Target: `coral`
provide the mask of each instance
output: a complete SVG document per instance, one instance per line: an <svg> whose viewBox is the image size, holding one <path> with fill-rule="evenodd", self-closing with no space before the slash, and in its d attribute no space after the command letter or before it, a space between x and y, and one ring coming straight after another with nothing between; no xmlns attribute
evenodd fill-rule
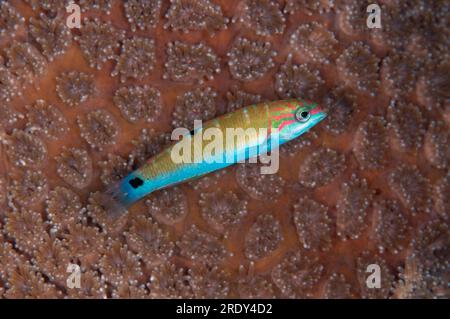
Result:
<svg viewBox="0 0 450 319"><path fill-rule="evenodd" d="M275 76L275 89L278 95L283 99L292 98L299 98L311 100L317 99L321 94L321 88L324 83L318 70L312 71L309 66L305 64L297 65L292 63L291 56L289 56L285 64L283 64L278 72Z"/></svg>
<svg viewBox="0 0 450 319"><path fill-rule="evenodd" d="M126 211L122 212L112 213L108 208L110 198L108 196L104 196L102 192L98 191L89 194L86 214L91 218L93 222L101 228L103 233L108 234L113 237L117 237L119 233L122 233L127 219Z"/></svg>
<svg viewBox="0 0 450 319"><path fill-rule="evenodd" d="M312 293L312 290L320 279L325 268L315 260L306 256L299 251L294 252L289 252L278 265L273 268L271 276L274 283L280 290L284 298L301 298L310 297Z"/></svg>
<svg viewBox="0 0 450 319"><path fill-rule="evenodd" d="M93 175L93 166L91 158L88 153L85 149L71 148L69 149L65 148L61 154L56 158L56 171L59 177L64 180L67 184L79 189L82 189L89 185L92 179Z"/></svg>
<svg viewBox="0 0 450 319"><path fill-rule="evenodd" d="M52 15L56 15L57 13L61 13L61 11L65 8L69 1L65 0L23 0L27 3L33 8L33 10L41 9L45 11L47 11Z"/></svg>
<svg viewBox="0 0 450 319"><path fill-rule="evenodd" d="M392 292L393 288L393 283L395 279L393 274L386 261L382 257L375 255L368 251L364 251L356 260L357 274L358 280L360 284L361 290L361 297L367 299L385 299L389 298ZM370 268L367 267L374 264L380 267L380 288L369 288L367 284L368 275L371 275Z"/></svg>
<svg viewBox="0 0 450 319"><path fill-rule="evenodd" d="M285 26L285 22L286 20L279 8L279 6L276 2L269 0L246 0L241 3L243 8L241 13L237 17L233 18L233 22L239 21L249 29L253 29L257 35L266 36L283 33Z"/></svg>
<svg viewBox="0 0 450 319"><path fill-rule="evenodd" d="M6 187L7 183L5 178L4 177L0 177L0 206L1 204L3 208L4 203L5 204L7 196L7 189ZM0 225L1 227L1 223Z"/></svg>
<svg viewBox="0 0 450 319"><path fill-rule="evenodd" d="M114 103L120 110L125 119L126 119L130 122L134 123L142 119L148 122L154 122L159 117L162 108L161 93L155 88L146 85L142 86L135 86L121 87L116 91L113 99Z"/></svg>
<svg viewBox="0 0 450 319"><path fill-rule="evenodd" d="M212 173L205 176L205 178L192 180L188 183L191 187L197 191L200 191L207 192L218 187L218 183L219 179L225 175L227 169L231 170L234 168L230 167L232 168L226 168L223 170L216 171Z"/></svg>
<svg viewBox="0 0 450 319"><path fill-rule="evenodd" d="M425 155L430 163L434 166L439 169L444 169L448 168L450 159L450 149L449 134L449 130L446 124L441 121L430 123L428 130L425 136L424 147Z"/></svg>
<svg viewBox="0 0 450 319"><path fill-rule="evenodd" d="M136 31L138 29L142 30L154 28L158 24L159 20L160 11L162 2L161 0L129 0L123 3L126 17L131 26L132 31Z"/></svg>
<svg viewBox="0 0 450 319"><path fill-rule="evenodd" d="M156 219L163 223L170 225L182 221L188 213L188 207L187 198L185 194L182 189L178 187L173 187L175 188L161 190L151 194L145 202L148 208L148 212Z"/></svg>
<svg viewBox="0 0 450 319"><path fill-rule="evenodd" d="M156 58L155 57L155 43L153 39L134 36L133 38L125 39L122 44L120 56L117 59L117 63L111 75L112 76L120 75L121 82L125 82L129 78L141 80L152 72L154 68Z"/></svg>
<svg viewBox="0 0 450 319"><path fill-rule="evenodd" d="M26 83L33 83L36 77L44 73L47 63L46 59L44 57L34 45L28 42L21 42L15 41L6 49L6 53L7 61L6 66L10 69L12 73L17 74L18 77Z"/></svg>
<svg viewBox="0 0 450 319"><path fill-rule="evenodd" d="M52 105L48 104L43 100L37 100L35 104L27 107L27 111L26 115L27 121L27 130L33 132L39 132L45 137L52 139L59 139L64 137L68 130L68 123L66 119L60 109Z"/></svg>
<svg viewBox="0 0 450 319"><path fill-rule="evenodd" d="M326 282L323 297L327 299L349 299L355 297L354 292L351 285L343 274L339 273L332 273Z"/></svg>
<svg viewBox="0 0 450 319"><path fill-rule="evenodd" d="M6 104L1 104L0 107L0 128L5 129L7 129L11 127L17 123L22 117L23 119L23 114L22 114L18 112L8 105ZM2 96L1 87L1 79L0 82L0 98L7 100L6 96Z"/></svg>
<svg viewBox="0 0 450 319"><path fill-rule="evenodd" d="M447 111L449 106L450 78L449 74L450 64L441 61L439 64L427 68L422 76L419 78L417 92L418 98L421 104L425 106L428 110Z"/></svg>
<svg viewBox="0 0 450 319"><path fill-rule="evenodd" d="M418 233L417 239L411 243L406 260L404 273L402 282L397 286L396 293L399 298L444 298L448 294L448 290L447 286L448 282L449 259L449 232L448 225L439 220L432 220L426 224L421 226Z"/></svg>
<svg viewBox="0 0 450 319"><path fill-rule="evenodd" d="M49 192L48 198L46 202L46 211L51 224L58 229L62 229L67 227L67 225L81 221L82 215L82 207L81 200L78 194L71 190L65 187L58 186Z"/></svg>
<svg viewBox="0 0 450 319"><path fill-rule="evenodd" d="M367 121L362 122L356 131L353 143L353 150L356 158L360 166L364 169L381 169L387 162L389 147L388 133L386 126L386 122L383 117L369 116Z"/></svg>
<svg viewBox="0 0 450 319"><path fill-rule="evenodd" d="M89 97L93 95L95 87L94 86L93 76L82 72L72 71L61 73L56 79L56 91L61 100L66 104L72 107L76 106L81 103L85 102Z"/></svg>
<svg viewBox="0 0 450 319"><path fill-rule="evenodd" d="M343 238L357 239L368 225L367 220L367 211L371 204L374 193L368 186L366 180L358 177L354 173L348 182L344 182L341 187L342 193L336 206L337 210L336 224L337 230L337 235Z"/></svg>
<svg viewBox="0 0 450 319"><path fill-rule="evenodd" d="M290 44L294 49L296 53L308 62L328 64L335 58L334 53L336 51L338 42L333 32L329 31L326 27L316 22L309 23L300 25L292 34L290 40Z"/></svg>
<svg viewBox="0 0 450 319"><path fill-rule="evenodd" d="M38 45L41 52L49 61L53 61L56 57L65 53L71 42L71 34L66 24L59 19L52 19L42 13L41 13L38 18L30 18L29 34Z"/></svg>
<svg viewBox="0 0 450 319"><path fill-rule="evenodd" d="M245 254L248 259L253 260L257 260L268 256L275 251L283 239L281 225L277 219L271 214L265 214L259 215L249 230L245 238Z"/></svg>
<svg viewBox="0 0 450 319"><path fill-rule="evenodd" d="M84 19L82 27L80 28L81 34L75 38L78 42L83 53L90 67L100 70L103 64L108 60L114 59L116 56L116 51L120 46L119 42L123 39L125 34L124 31L118 30L113 27L111 23L107 22L102 22L98 19L92 20Z"/></svg>
<svg viewBox="0 0 450 319"><path fill-rule="evenodd" d="M317 133L312 131L310 131L305 133L302 137L302 138L292 140L287 142L283 144L283 147L279 149L280 153L281 154L287 156L294 156L298 154L303 150L304 150L313 145L314 139L315 141L318 137Z"/></svg>
<svg viewBox="0 0 450 319"><path fill-rule="evenodd" d="M169 28L175 31L182 31L187 32L191 30L196 30L217 31L226 28L226 24L228 23L228 19L223 16L220 6L214 4L209 0L173 0L165 16L167 22L164 26L165 28Z"/></svg>
<svg viewBox="0 0 450 319"><path fill-rule="evenodd" d="M147 266L153 266L164 262L173 255L174 245L169 237L169 233L159 225L150 217L143 216L141 215L134 218L128 231L124 234L127 243L131 250L135 252L139 258L141 258Z"/></svg>
<svg viewBox="0 0 450 319"><path fill-rule="evenodd" d="M349 127L358 111L356 101L355 95L350 91L341 87L337 87L324 94L322 105L327 112L327 121L323 124L326 130L335 135L341 134L348 130Z"/></svg>
<svg viewBox="0 0 450 319"><path fill-rule="evenodd" d="M200 120L205 121L214 117L217 111L216 106L216 102L217 92L209 87L205 88L198 88L192 91L188 91L177 97L174 110L172 123L173 127L182 127L187 128L190 130L194 128L194 120Z"/></svg>
<svg viewBox="0 0 450 319"><path fill-rule="evenodd" d="M80 134L93 149L97 149L101 150L105 147L113 144L116 140L119 134L119 131L117 125L116 120L112 114L108 111L103 109L99 109L94 111L91 111L84 116L78 117L77 122L80 130Z"/></svg>
<svg viewBox="0 0 450 319"><path fill-rule="evenodd" d="M311 188L323 186L331 181L345 169L345 156L332 149L326 148L320 148L307 155L300 168L299 178L301 185Z"/></svg>
<svg viewBox="0 0 450 319"><path fill-rule="evenodd" d="M141 284L143 285L136 286L128 284L121 284L117 289L112 291L112 298L121 299L143 299L148 298L148 293L145 287L145 285Z"/></svg>
<svg viewBox="0 0 450 319"><path fill-rule="evenodd" d="M93 264L97 264L102 253L104 253L105 247L105 241L104 237L97 228L85 225L81 223L75 223L71 224L68 224L67 231L62 234L62 242L70 251L71 256L80 260L81 264L87 267Z"/></svg>
<svg viewBox="0 0 450 319"><path fill-rule="evenodd" d="M172 263L165 263L154 268L151 275L150 280L147 286L150 291L150 297L160 299L189 298L193 298L193 292L189 282L190 276L187 269L179 267Z"/></svg>
<svg viewBox="0 0 450 319"><path fill-rule="evenodd" d="M6 142L7 150L6 148L6 153L13 164L20 167L27 166L37 166L42 164L47 157L47 148L43 141L38 137L24 131L15 129L9 138Z"/></svg>
<svg viewBox="0 0 450 319"><path fill-rule="evenodd" d="M282 193L285 182L278 174L261 174L262 165L257 165L253 163L248 164L240 164L236 170L236 180L240 187L252 198L259 200L273 200L280 196Z"/></svg>
<svg viewBox="0 0 450 319"><path fill-rule="evenodd" d="M0 37L8 33L14 32L18 28L20 24L24 24L25 20L19 12L11 5L7 2L2 2L0 5Z"/></svg>
<svg viewBox="0 0 450 319"><path fill-rule="evenodd" d="M304 10L309 15L316 13L322 13L329 12L334 6L334 0L319 0L321 1L313 0L287 0L285 5L284 12L287 13L292 14L299 10Z"/></svg>
<svg viewBox="0 0 450 319"><path fill-rule="evenodd" d="M297 200L293 208L293 219L300 242L305 249L312 250L321 250L325 251L330 249L332 243L333 229L333 224L328 211L327 207L316 201L305 196L303 196Z"/></svg>
<svg viewBox="0 0 450 319"><path fill-rule="evenodd" d="M205 79L210 80L214 79L214 74L220 73L220 59L214 52L212 48L203 43L191 44L186 42L176 41L168 43L166 52L167 56L167 60L165 64L165 72L163 76L164 79L169 79L173 81L188 82L197 81L201 82Z"/></svg>
<svg viewBox="0 0 450 319"><path fill-rule="evenodd" d="M116 155L108 154L107 160L99 162L98 165L100 167L101 171L100 179L105 186L113 185L114 183L119 181L131 172L131 166L129 162L125 160L120 156Z"/></svg>
<svg viewBox="0 0 450 319"><path fill-rule="evenodd" d="M415 89L419 68L419 62L412 57L401 53L395 53L384 58L381 67L381 84L383 85L389 96L407 95Z"/></svg>
<svg viewBox="0 0 450 319"><path fill-rule="evenodd" d="M422 146L425 133L426 121L425 116L418 106L410 103L405 103L402 101L392 101L388 108L387 116L389 128L393 133L393 142L397 149L404 150L417 150Z"/></svg>
<svg viewBox="0 0 450 319"><path fill-rule="evenodd" d="M204 267L199 269L190 269L189 274L189 282L194 294L194 298L199 299L223 299L227 298L230 288L229 280L227 274L222 270L216 267L209 269Z"/></svg>
<svg viewBox="0 0 450 319"><path fill-rule="evenodd" d="M23 263L25 264L17 265L11 273L7 282L8 289L4 294L7 299L46 299L61 298L62 296L61 291L58 291L54 285L49 283L46 283L44 278L33 266L28 263Z"/></svg>
<svg viewBox="0 0 450 319"><path fill-rule="evenodd" d="M395 3L392 5L386 5L381 7L381 11L383 12L382 24L382 28L377 29L371 34L374 41L383 45L391 46L397 48L405 46L411 39L411 29L420 24L419 21L414 16L418 17L421 15L414 12L424 5L421 3L416 3L416 7L413 3L411 6L407 5L407 1L397 1L400 3Z"/></svg>
<svg viewBox="0 0 450 319"><path fill-rule="evenodd" d="M275 65L272 58L276 55L276 51L273 50L270 42L252 41L246 38L240 37L235 40L230 50L227 54L228 60L228 65L230 69L231 76L235 79L242 81L252 81L262 77Z"/></svg>
<svg viewBox="0 0 450 319"><path fill-rule="evenodd" d="M429 181L414 167L403 165L401 165L391 171L388 177L388 183L393 193L396 194L403 204L410 209L413 214L420 212L429 212L430 208L430 188Z"/></svg>
<svg viewBox="0 0 450 319"><path fill-rule="evenodd" d="M69 251L63 246L62 242L58 239L53 240L48 237L43 244L39 248L35 253L33 260L32 258L33 264L38 266L40 271L48 277L51 282L60 284L61 285L66 285L66 280L68 275L67 270L68 265L71 263L71 259Z"/></svg>
<svg viewBox="0 0 450 319"><path fill-rule="evenodd" d="M139 277L143 276L138 256L128 249L128 246L117 240L108 242L106 250L100 261L99 266L107 282L119 287L124 284L128 284L135 285L138 281Z"/></svg>
<svg viewBox="0 0 450 319"><path fill-rule="evenodd" d="M275 289L273 284L266 276L258 275L253 276L248 276L239 280L238 283L238 291L240 298L247 299L268 299L275 298L276 294L275 293Z"/></svg>
<svg viewBox="0 0 450 319"><path fill-rule="evenodd" d="M367 0L361 1L342 0L337 2L337 11L338 15L337 20L339 27L345 34L352 36L356 35L360 35L366 33L370 30L367 26L367 19L368 17L367 8L372 2Z"/></svg>
<svg viewBox="0 0 450 319"><path fill-rule="evenodd" d="M4 231L3 230L1 238L3 242L0 246L0 264L1 268L0 273L0 278L2 282L6 280L11 273L15 271L17 265L22 264L28 263L28 261L14 248L12 244L3 240L5 239L3 235Z"/></svg>
<svg viewBox="0 0 450 319"><path fill-rule="evenodd" d="M409 225L408 222L408 218L398 202L394 200L383 200L374 202L373 220L373 224L371 236L378 245L379 252L381 253L387 250L398 253L404 249L406 239Z"/></svg>
<svg viewBox="0 0 450 319"><path fill-rule="evenodd" d="M223 244L215 237L201 230L193 224L184 234L176 244L180 251L180 255L186 258L208 265L215 265L230 255Z"/></svg>
<svg viewBox="0 0 450 319"><path fill-rule="evenodd" d="M14 74L7 66L6 68L5 62L2 56L0 54L0 96L5 102L9 102L13 98L18 95L21 95L21 93L18 89L20 84L20 82L16 74ZM1 122L7 124L13 124L16 120L15 115L14 117L15 112L9 108L8 110L2 110L2 113L10 116L2 118ZM1 107L6 109L6 105L2 104Z"/></svg>
<svg viewBox="0 0 450 319"><path fill-rule="evenodd" d="M102 10L109 14L111 13L111 9L113 4L113 0L79 0L79 4L82 9L83 12L87 11L91 9Z"/></svg>
<svg viewBox="0 0 450 319"><path fill-rule="evenodd" d="M377 56L373 54L369 46L368 46L362 42L354 42L347 48L346 48L336 61L339 79L348 86L360 92L375 96L378 90L380 82L379 81L379 60Z"/></svg>
<svg viewBox="0 0 450 319"><path fill-rule="evenodd" d="M103 299L107 298L106 290L107 292L107 286L102 278L98 275L96 271L89 270L81 273L82 283L80 288L68 289L67 292L69 298L77 299L81 298L92 299Z"/></svg>
<svg viewBox="0 0 450 319"><path fill-rule="evenodd" d="M142 129L141 133L138 139L131 141L134 147L129 156L131 161L135 167L138 167L145 163L148 159L152 157L161 151L167 145L170 140L170 136L163 134L157 134L152 130Z"/></svg>
<svg viewBox="0 0 450 319"><path fill-rule="evenodd" d="M213 229L220 233L228 233L232 231L234 227L238 225L247 212L246 209L247 202L239 199L235 193L228 191L230 192L216 193L201 193L199 203L202 216Z"/></svg>
<svg viewBox="0 0 450 319"><path fill-rule="evenodd" d="M14 246L21 250L30 254L42 244L47 236L43 219L39 213L35 211L26 209L22 209L19 211L8 212L5 221L4 230L6 235L14 239Z"/></svg>
<svg viewBox="0 0 450 319"><path fill-rule="evenodd" d="M450 174L446 173L448 174L440 180L434 188L434 196L435 208L436 210L443 218L448 219L448 213L450 210L450 198L448 195L450 191Z"/></svg>
<svg viewBox="0 0 450 319"><path fill-rule="evenodd" d="M18 179L13 180L12 184L9 189L13 201L21 206L29 206L35 203L40 202L47 196L48 188L48 184L47 179L43 172L39 170L25 170L22 176Z"/></svg>
<svg viewBox="0 0 450 319"><path fill-rule="evenodd" d="M367 28L367 1L345 0L125 0L80 0L84 24L72 30L65 24L67 0L0 1L0 231L0 298L444 298L448 297L449 197L448 151L449 99L449 48L448 4L442 1L402 0L380 1L382 29ZM172 144L171 129L184 125L191 131L194 119L208 120L256 103L294 96L319 104L327 113L327 118L302 136L281 146L277 174L261 175L262 162L234 165L183 184L150 194L121 214L110 214L110 198L103 193L121 177L140 166ZM66 285L68 262L81 266L81 288L72 289ZM367 287L369 263L381 266L381 288L373 289Z"/></svg>
<svg viewBox="0 0 450 319"><path fill-rule="evenodd" d="M240 90L235 86L233 86L226 94L227 103L227 107L226 111L228 112L232 112L242 107L261 102L263 100L262 99L261 95L253 94Z"/></svg>

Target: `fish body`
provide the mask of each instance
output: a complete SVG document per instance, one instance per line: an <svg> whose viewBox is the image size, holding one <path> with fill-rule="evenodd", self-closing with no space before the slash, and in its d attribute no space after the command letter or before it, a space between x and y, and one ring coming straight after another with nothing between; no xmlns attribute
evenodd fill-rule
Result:
<svg viewBox="0 0 450 319"><path fill-rule="evenodd" d="M131 173L106 192L112 197L111 204L127 207L152 192L199 177L208 173L221 169L252 157L264 154L274 148L303 134L325 118L326 114L317 104L295 99L291 99L250 105L206 122L191 134L187 134L179 141L148 160L144 165ZM206 156L201 152L196 152L195 147L201 146L202 151L212 142L204 137L211 128L215 132L222 133L221 152ZM181 163L173 160L174 150L180 148L181 143L190 150L191 161ZM236 138L232 143L227 136L231 132L254 132L241 138Z"/></svg>

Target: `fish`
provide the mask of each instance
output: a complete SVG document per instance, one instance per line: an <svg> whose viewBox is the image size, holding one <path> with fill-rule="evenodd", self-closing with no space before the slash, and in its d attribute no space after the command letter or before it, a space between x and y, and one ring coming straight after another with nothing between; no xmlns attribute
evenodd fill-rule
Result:
<svg viewBox="0 0 450 319"><path fill-rule="evenodd" d="M252 104L205 122L201 126L183 135L179 141L169 146L156 155L147 160L142 166L132 172L121 180L110 186L103 194L107 211L112 215L119 216L133 204L153 192L201 177L207 174L251 158L256 157L276 149L281 145L300 136L326 118L327 114L318 104L300 99L290 99ZM190 147L194 155L196 146L206 147L207 142L202 137L209 127L226 135L227 130L252 130L256 133L234 142L223 145L221 154L214 154L215 159L192 156L190 161L184 162L174 161L175 149L180 149L181 142Z"/></svg>

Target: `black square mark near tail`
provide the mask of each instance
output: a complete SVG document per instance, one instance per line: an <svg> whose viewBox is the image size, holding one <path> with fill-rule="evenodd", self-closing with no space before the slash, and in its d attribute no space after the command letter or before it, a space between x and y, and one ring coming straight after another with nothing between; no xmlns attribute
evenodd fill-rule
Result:
<svg viewBox="0 0 450 319"><path fill-rule="evenodd" d="M144 183L144 182L141 178L137 177L136 177L135 178L129 181L130 185L135 189L143 185Z"/></svg>

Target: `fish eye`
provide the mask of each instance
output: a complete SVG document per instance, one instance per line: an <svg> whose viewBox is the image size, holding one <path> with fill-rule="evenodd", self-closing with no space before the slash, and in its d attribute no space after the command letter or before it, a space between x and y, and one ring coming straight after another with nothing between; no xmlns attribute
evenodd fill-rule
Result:
<svg viewBox="0 0 450 319"><path fill-rule="evenodd" d="M305 122L309 120L310 116L310 113L307 111L303 111L299 110L298 112L297 110L296 117L297 121L301 122Z"/></svg>

